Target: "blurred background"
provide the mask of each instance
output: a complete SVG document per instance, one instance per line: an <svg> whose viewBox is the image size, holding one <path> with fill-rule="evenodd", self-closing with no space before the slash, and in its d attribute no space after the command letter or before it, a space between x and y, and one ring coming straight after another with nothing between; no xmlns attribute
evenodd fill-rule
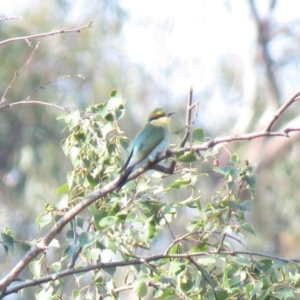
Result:
<svg viewBox="0 0 300 300"><path fill-rule="evenodd" d="M38 100L72 108L85 109L88 105L106 101L111 90L118 89L126 101L126 114L119 124L131 141L144 123L149 112L159 105L178 113L171 126L172 132L184 127L186 100L190 86L194 87L194 101L199 101L199 111L194 125L203 128L206 136L213 137L229 134L248 133L263 129L279 107L300 89L300 3L296 0L229 0L225 1L191 0L185 1L157 0L150 1L140 0L80 0L76 1L64 0L41 1L35 0L1 0L0 17L23 17L19 19L0 22L0 41L10 38L69 28L76 28L87 24L93 19L93 26L78 33L62 34L34 40L11 43L0 46L0 94L2 95L17 71L24 65L37 42L41 43L31 62L19 76L7 94L5 104L24 100L38 87L56 78L71 75L68 79L60 80L33 94L30 100ZM33 220L43 209L45 203L57 201L56 189L65 182L66 173L72 167L60 148L60 141L68 134L62 122L55 119L64 113L49 107L30 105L0 109L0 218L1 232L7 226L15 231L17 240L30 240L41 236L42 232L37 232ZM257 195L253 209L248 217L256 229L257 236L246 236L249 249L287 257L297 257L300 249L299 215L300 211L299 134L291 134L291 138L269 138L228 144L220 156L220 164L227 162L230 152L257 164ZM300 104L296 103L288 109L276 124L275 129L291 126L300 126ZM7 261L5 251L0 247L0 276L1 278L24 253L20 249ZM209 184L198 183L206 196L216 189L216 181ZM177 142L181 136L173 135L173 143ZM77 74L84 76L85 80L72 76Z"/></svg>

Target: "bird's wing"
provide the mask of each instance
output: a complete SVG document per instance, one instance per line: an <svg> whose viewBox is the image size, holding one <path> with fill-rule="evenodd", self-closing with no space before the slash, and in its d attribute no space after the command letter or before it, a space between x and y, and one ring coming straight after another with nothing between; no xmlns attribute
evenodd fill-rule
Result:
<svg viewBox="0 0 300 300"><path fill-rule="evenodd" d="M139 162L148 156L158 145L163 139L164 137L164 129L161 127L156 127L155 129L155 133L154 135L151 126L153 125L148 124L143 132L144 139L138 139L137 137L137 142L135 146L136 147L136 151L135 151L137 154L135 158L136 162L135 163Z"/></svg>
<svg viewBox="0 0 300 300"><path fill-rule="evenodd" d="M134 165L138 164L140 162L152 152L163 139L164 137L164 129L161 127L156 127L155 130L155 134L153 134L152 130L151 125L146 125L146 126L143 131L138 134L135 140L134 144L126 161L122 167L119 172L120 173L127 169L128 166L131 162L131 166ZM140 137L142 133L143 137Z"/></svg>

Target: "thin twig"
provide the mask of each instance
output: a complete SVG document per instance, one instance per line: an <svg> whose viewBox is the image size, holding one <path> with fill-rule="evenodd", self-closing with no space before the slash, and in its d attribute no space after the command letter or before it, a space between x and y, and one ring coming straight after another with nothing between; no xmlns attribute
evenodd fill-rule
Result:
<svg viewBox="0 0 300 300"><path fill-rule="evenodd" d="M78 243L78 248L74 253L72 257L71 261L68 267L70 269L74 268L75 266L75 264L82 250L82 248ZM72 221L73 224L74 246L76 246L78 241L78 235L76 229L76 225L75 218L73 218ZM94 221L93 218L89 223L89 224L86 231L90 231L90 229Z"/></svg>
<svg viewBox="0 0 300 300"><path fill-rule="evenodd" d="M258 42L261 49L262 57L263 62L265 66L266 74L269 84L271 88L271 92L275 101L272 101L277 105L279 105L280 97L280 91L277 83L273 66L273 61L271 57L268 45L269 45L270 41L270 26L271 22L269 20L263 19L260 17L254 0L249 0L250 8L256 24L257 30Z"/></svg>
<svg viewBox="0 0 300 300"><path fill-rule="evenodd" d="M27 66L31 63L33 56L38 48L40 44L40 42L38 42L33 50L30 55L26 62L20 70L15 72L14 78L11 81L4 92L0 102L0 105L4 103L6 99L5 100L6 95L11 88L12 88L13 84L17 78Z"/></svg>
<svg viewBox="0 0 300 300"><path fill-rule="evenodd" d="M20 105L25 105L34 104L47 106L60 110L70 113L70 111L68 107L64 107L54 104L46 102L35 100L22 100L17 102L5 105L0 105L0 109L9 108Z"/></svg>
<svg viewBox="0 0 300 300"><path fill-rule="evenodd" d="M237 197L239 197L242 189L243 184L245 181L245 179L242 179L240 182L240 183L237 188L238 189L237 191L233 190L229 192L229 200L231 200L232 195L237 195ZM224 241L225 241L226 233L222 233L221 236L221 240L218 247L217 248L217 252L218 252L222 249ZM232 216L232 213L233 209L229 207L227 219L227 220L228 225Z"/></svg>
<svg viewBox="0 0 300 300"><path fill-rule="evenodd" d="M191 86L190 89L188 97L186 113L186 119L185 132L184 136L180 145L180 147L184 147L189 137L191 130L191 114L193 106L192 107L193 95L193 89Z"/></svg>
<svg viewBox="0 0 300 300"><path fill-rule="evenodd" d="M268 132L269 132L274 124L286 109L295 102L299 100L300 100L300 92L297 92L291 99L286 102L278 109L273 118L269 123L264 130Z"/></svg>
<svg viewBox="0 0 300 300"><path fill-rule="evenodd" d="M0 46L10 43L19 41L24 40L27 42L31 40L32 39L41 38L54 35L67 33L76 32L80 33L81 30L92 27L93 20L91 20L88 24L77 28L71 29L67 28L55 31L37 34L25 36L17 37L8 39L1 42L0 41Z"/></svg>
<svg viewBox="0 0 300 300"><path fill-rule="evenodd" d="M1 17L0 19L0 23L1 21L14 20L20 19L19 20L23 18L21 17Z"/></svg>
<svg viewBox="0 0 300 300"><path fill-rule="evenodd" d="M183 293L176 285L173 281L172 279L165 277L164 280L168 282L170 285L174 287L174 288L177 292L180 297L180 299L187 299L187 298ZM163 277L161 273L157 270L156 266L151 265L151 264L144 259L141 259L141 262L149 268L152 272L156 274L160 277Z"/></svg>
<svg viewBox="0 0 300 300"><path fill-rule="evenodd" d="M175 236L171 228L169 223L166 218L165 215L163 217L166 223L171 235L173 240L175 239Z"/></svg>
<svg viewBox="0 0 300 300"><path fill-rule="evenodd" d="M68 79L73 77L77 77L85 80L85 77L83 75L79 74L75 75L68 75L56 78L42 85L37 88L30 94L28 96L25 101L30 100L31 96L39 90L41 89L45 89L46 86L54 82L56 82L61 80Z"/></svg>
<svg viewBox="0 0 300 300"><path fill-rule="evenodd" d="M196 263L192 257L190 257L188 258L191 263L199 270L204 278L208 283L211 287L216 300L218 300L218 297L214 289L213 285L210 280L206 275L201 266Z"/></svg>

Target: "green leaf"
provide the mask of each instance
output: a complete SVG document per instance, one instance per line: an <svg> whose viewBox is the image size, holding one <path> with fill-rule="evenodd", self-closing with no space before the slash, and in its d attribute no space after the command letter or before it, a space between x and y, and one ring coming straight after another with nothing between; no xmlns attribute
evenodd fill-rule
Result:
<svg viewBox="0 0 300 300"><path fill-rule="evenodd" d="M194 285L193 281L190 278L184 277L182 279L181 277L180 285L180 289L181 287L182 291L187 292L193 289Z"/></svg>
<svg viewBox="0 0 300 300"><path fill-rule="evenodd" d="M168 269L171 274L176 275L176 276L184 270L186 266L187 265L178 261L171 261Z"/></svg>
<svg viewBox="0 0 300 300"><path fill-rule="evenodd" d="M201 142L204 141L205 136L204 133L203 129L199 128L195 128L193 132L193 135L194 139Z"/></svg>
<svg viewBox="0 0 300 300"><path fill-rule="evenodd" d="M39 228L41 228L45 226L51 222L52 220L52 215L51 213L47 213L42 215L41 215L36 218L36 223Z"/></svg>
<svg viewBox="0 0 300 300"><path fill-rule="evenodd" d="M180 253L180 247L179 243L175 243L177 244L174 244L168 252L170 254L176 254Z"/></svg>
<svg viewBox="0 0 300 300"><path fill-rule="evenodd" d="M253 289L251 290L250 294L251 298L257 296L257 295L261 290L263 287L263 283L260 281L258 281L255 285Z"/></svg>
<svg viewBox="0 0 300 300"><path fill-rule="evenodd" d="M249 266L251 263L251 259L250 259L246 256L238 256L235 258L235 262L240 265L243 266Z"/></svg>
<svg viewBox="0 0 300 300"><path fill-rule="evenodd" d="M90 246L96 242L98 237L98 233L96 232L82 232L84 233L80 234L78 241L79 241L80 246L84 249Z"/></svg>
<svg viewBox="0 0 300 300"><path fill-rule="evenodd" d="M290 264L289 263L281 260L276 260L273 265L274 268L281 268L286 267Z"/></svg>
<svg viewBox="0 0 300 300"><path fill-rule="evenodd" d="M26 252L30 250L31 248L31 247L30 243L26 242L21 242L20 245L22 250Z"/></svg>
<svg viewBox="0 0 300 300"><path fill-rule="evenodd" d="M242 225L241 227L245 230L253 234L253 235L257 235L255 234L255 230L252 224L247 222L243 224Z"/></svg>
<svg viewBox="0 0 300 300"><path fill-rule="evenodd" d="M29 267L31 272L34 276L35 278L40 277L41 273L41 262L39 259L38 261L34 261L30 262Z"/></svg>
<svg viewBox="0 0 300 300"><path fill-rule="evenodd" d="M193 151L189 151L183 155L179 156L175 156L177 157L175 159L180 162L188 163L195 162L197 159L194 152Z"/></svg>
<svg viewBox="0 0 300 300"><path fill-rule="evenodd" d="M81 298L80 290L79 289L75 289L74 291L73 289L72 296L72 300L80 300Z"/></svg>
<svg viewBox="0 0 300 300"><path fill-rule="evenodd" d="M121 93L116 90L114 90L110 92L110 98L108 102L107 101L108 110L114 110L118 108L123 105L123 101Z"/></svg>
<svg viewBox="0 0 300 300"><path fill-rule="evenodd" d="M68 203L69 201L69 196L66 194L64 194L62 198L55 206L57 210L63 210L69 207Z"/></svg>
<svg viewBox="0 0 300 300"><path fill-rule="evenodd" d="M50 269L55 272L57 272L61 270L61 266L62 266L61 262L54 262L54 263L50 265Z"/></svg>
<svg viewBox="0 0 300 300"><path fill-rule="evenodd" d="M68 114L65 118L65 123L68 124L69 131L72 131L74 128L75 127L79 124L80 120L80 115L79 111L74 111L70 114Z"/></svg>
<svg viewBox="0 0 300 300"><path fill-rule="evenodd" d="M176 180L175 181L175 182L168 187L172 188L180 188L182 186L189 186L194 184L197 179L197 176L192 176L188 173L186 174L184 174L180 179Z"/></svg>
<svg viewBox="0 0 300 300"><path fill-rule="evenodd" d="M236 154L232 154L234 155L231 155L230 160L231 162L236 163L240 163L240 159Z"/></svg>
<svg viewBox="0 0 300 300"><path fill-rule="evenodd" d="M246 182L248 183L249 187L254 188L255 188L256 180L256 176L253 174L246 174L245 177Z"/></svg>
<svg viewBox="0 0 300 300"><path fill-rule="evenodd" d="M117 94L117 90L112 90L110 93L110 98L115 97Z"/></svg>
<svg viewBox="0 0 300 300"><path fill-rule="evenodd" d="M12 236L5 233L1 233L1 235L3 243L6 252L7 254L7 250L10 250L12 253L14 249L14 240Z"/></svg>
<svg viewBox="0 0 300 300"><path fill-rule="evenodd" d="M117 220L116 217L111 216L107 216L107 217L102 218L99 223L99 226L102 227L109 227L115 224Z"/></svg>
<svg viewBox="0 0 300 300"><path fill-rule="evenodd" d="M76 219L76 224L79 228L83 229L84 219L84 218L77 216Z"/></svg>
<svg viewBox="0 0 300 300"><path fill-rule="evenodd" d="M283 288L283 289L279 291L274 293L273 296L278 298L279 299L295 299L295 296L293 290L290 288Z"/></svg>
<svg viewBox="0 0 300 300"><path fill-rule="evenodd" d="M143 281L141 281L136 284L135 283L134 290L135 294L136 294L138 299L139 299L147 295L147 286L145 282Z"/></svg>
<svg viewBox="0 0 300 300"><path fill-rule="evenodd" d="M97 261L98 259L99 261L100 255L100 249L96 248L91 249L87 248L84 253L86 257L86 258Z"/></svg>
<svg viewBox="0 0 300 300"><path fill-rule="evenodd" d="M206 239L202 241L204 242L199 244L198 244L191 248L189 252L191 253L204 252L209 250L209 248L208 244L205 243Z"/></svg>
<svg viewBox="0 0 300 300"><path fill-rule="evenodd" d="M101 220L106 217L107 217L108 214L109 213L103 210L99 210L98 207L97 209L94 202L90 207L90 211L91 210L94 217L94 223L97 230L102 230L100 229L104 228L99 225Z"/></svg>
<svg viewBox="0 0 300 300"><path fill-rule="evenodd" d="M246 200L244 201L240 204L240 208L241 207L243 211L250 211L253 205L253 200Z"/></svg>
<svg viewBox="0 0 300 300"><path fill-rule="evenodd" d="M69 192L69 187L68 183L66 183L64 184L57 189L56 192L58 194L66 193Z"/></svg>
<svg viewBox="0 0 300 300"><path fill-rule="evenodd" d="M110 267L103 269L103 270L112 276L113 276L116 271L117 268L115 267Z"/></svg>

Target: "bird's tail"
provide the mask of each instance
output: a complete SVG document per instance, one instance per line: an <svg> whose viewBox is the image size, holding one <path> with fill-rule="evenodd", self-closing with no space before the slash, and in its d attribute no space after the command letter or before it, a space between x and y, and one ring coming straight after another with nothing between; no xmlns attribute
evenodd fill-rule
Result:
<svg viewBox="0 0 300 300"><path fill-rule="evenodd" d="M134 166L130 166L130 167L126 169L122 175L120 177L117 183L116 188L117 193L122 188L125 183L127 183L127 180L129 176L132 172L134 168Z"/></svg>

